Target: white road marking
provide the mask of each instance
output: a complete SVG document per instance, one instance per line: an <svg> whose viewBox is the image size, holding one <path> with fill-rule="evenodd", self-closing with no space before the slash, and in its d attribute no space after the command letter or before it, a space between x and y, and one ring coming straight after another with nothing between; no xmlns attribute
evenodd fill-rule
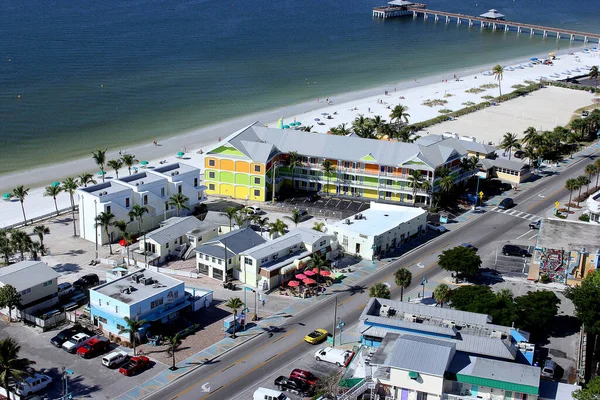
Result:
<svg viewBox="0 0 600 400"><path fill-rule="evenodd" d="M202 391L207 393L210 392L209 382L204 383L201 387Z"/></svg>
<svg viewBox="0 0 600 400"><path fill-rule="evenodd" d="M527 239L529 240L533 240L538 234L538 233L537 231L534 235Z"/></svg>
<svg viewBox="0 0 600 400"><path fill-rule="evenodd" d="M530 233L529 229L528 231L527 231L521 235L516 238L517 239L519 239L526 235Z"/></svg>

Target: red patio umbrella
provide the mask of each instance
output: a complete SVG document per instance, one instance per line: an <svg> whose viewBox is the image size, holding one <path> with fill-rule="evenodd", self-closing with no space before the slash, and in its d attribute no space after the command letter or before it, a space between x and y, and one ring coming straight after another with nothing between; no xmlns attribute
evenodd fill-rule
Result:
<svg viewBox="0 0 600 400"><path fill-rule="evenodd" d="M331 275L331 273L329 271L325 270L321 270L320 273L320 275L326 277Z"/></svg>
<svg viewBox="0 0 600 400"><path fill-rule="evenodd" d="M303 283L307 285L315 284L317 282L313 279L311 278L307 278L303 280Z"/></svg>
<svg viewBox="0 0 600 400"><path fill-rule="evenodd" d="M297 274L296 273L295 278L299 280L303 280L307 278L308 277L304 274L300 273L301 274Z"/></svg>
<svg viewBox="0 0 600 400"><path fill-rule="evenodd" d="M299 281L291 280L293 281L289 281L288 284L289 287L297 287L301 284L300 283Z"/></svg>
<svg viewBox="0 0 600 400"><path fill-rule="evenodd" d="M304 275L309 276L309 277L312 276L316 275L316 272L309 270L308 270L304 272Z"/></svg>
<svg viewBox="0 0 600 400"><path fill-rule="evenodd" d="M124 239L121 239L119 243L121 246L125 247L127 243L126 242Z"/></svg>

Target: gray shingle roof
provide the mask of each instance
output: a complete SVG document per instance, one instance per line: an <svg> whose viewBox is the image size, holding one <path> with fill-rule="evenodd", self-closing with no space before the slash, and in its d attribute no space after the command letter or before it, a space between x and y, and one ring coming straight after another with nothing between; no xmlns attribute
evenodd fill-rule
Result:
<svg viewBox="0 0 600 400"><path fill-rule="evenodd" d="M471 151L472 152L477 152L481 154L489 154L494 152L498 149L494 146L488 145L481 143L475 141L469 140L458 139L453 137L446 137L442 135L434 134L421 137L417 139L415 143L423 145L429 145L437 143L443 141L448 145L457 149L461 152Z"/></svg>
<svg viewBox="0 0 600 400"><path fill-rule="evenodd" d="M146 239L151 239L160 244L167 243L174 240L179 237L183 236L187 233L193 230L198 229L203 225L203 222L193 216L188 216L186 217L173 217L166 220L161 227L151 232L146 234Z"/></svg>
<svg viewBox="0 0 600 400"><path fill-rule="evenodd" d="M275 239L268 241L243 253L255 259L260 259L279 252L296 244L305 243L312 244L322 238L330 235L324 233L315 231L311 229L301 227L292 230L286 234Z"/></svg>
<svg viewBox="0 0 600 400"><path fill-rule="evenodd" d="M459 353L454 357L448 369L449 372L464 375L499 381L535 387L539 387L540 381L540 368L525 364L513 363L468 355Z"/></svg>
<svg viewBox="0 0 600 400"><path fill-rule="evenodd" d="M212 248L217 247L221 248L221 254L219 257L223 258L225 257L223 248L217 244L226 245L229 252L237 255L249 249L259 245L265 242L264 238L249 228L245 228L232 231L228 233L215 238L196 248L196 251L200 253L204 253L203 249L207 246L212 246L206 249L208 251L216 251Z"/></svg>
<svg viewBox="0 0 600 400"><path fill-rule="evenodd" d="M18 291L22 291L50 280L58 278L59 274L55 272L52 268L43 262L39 261L22 261L17 263L0 269L0 282L5 285L11 285Z"/></svg>
<svg viewBox="0 0 600 400"><path fill-rule="evenodd" d="M455 353L455 344L430 338L410 335L402 335L395 341L394 348L387 365L409 371L413 371L436 376L443 376Z"/></svg>
<svg viewBox="0 0 600 400"><path fill-rule="evenodd" d="M519 161L510 160L498 158L494 160L490 159L482 159L479 161L487 170L493 167L504 168L509 169L515 171L520 171L524 169L529 169L529 165Z"/></svg>

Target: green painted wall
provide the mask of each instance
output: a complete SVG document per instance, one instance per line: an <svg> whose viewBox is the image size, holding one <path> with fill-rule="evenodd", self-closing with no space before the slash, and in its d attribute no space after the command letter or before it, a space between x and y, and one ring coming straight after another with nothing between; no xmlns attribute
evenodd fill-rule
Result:
<svg viewBox="0 0 600 400"><path fill-rule="evenodd" d="M215 149L208 154L212 154L231 155L245 156L244 153L240 152L240 151L233 147L223 146L218 147L220 148Z"/></svg>
<svg viewBox="0 0 600 400"><path fill-rule="evenodd" d="M215 170L206 170L205 173L205 180L217 181L219 176L219 171ZM210 177L209 174L209 172L213 172L214 173L214 177Z"/></svg>
<svg viewBox="0 0 600 400"><path fill-rule="evenodd" d="M254 187L264 187L265 180L263 176L252 175L250 178L250 185ZM260 179L259 183L255 183L255 178L259 178Z"/></svg>
<svg viewBox="0 0 600 400"><path fill-rule="evenodd" d="M234 174L231 172L225 172L221 171L219 175L219 181L223 183L234 183Z"/></svg>
<svg viewBox="0 0 600 400"><path fill-rule="evenodd" d="M235 183L238 184L245 185L249 185L250 180L250 176L247 174L240 173L236 173L235 176Z"/></svg>
<svg viewBox="0 0 600 400"><path fill-rule="evenodd" d="M379 178L377 177L364 177L364 185L377 187Z"/></svg>

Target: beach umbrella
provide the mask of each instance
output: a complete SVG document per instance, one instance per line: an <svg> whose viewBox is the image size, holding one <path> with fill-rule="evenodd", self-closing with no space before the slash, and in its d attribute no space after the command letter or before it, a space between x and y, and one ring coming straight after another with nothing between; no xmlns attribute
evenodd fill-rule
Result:
<svg viewBox="0 0 600 400"><path fill-rule="evenodd" d="M143 166L149 165L148 164L150 163L146 160L144 160L139 163Z"/></svg>
<svg viewBox="0 0 600 400"><path fill-rule="evenodd" d="M12 196L12 194L10 193L6 193L3 195L3 199L6 200L10 200Z"/></svg>
<svg viewBox="0 0 600 400"><path fill-rule="evenodd" d="M288 129L291 127L289 125L285 125L284 124L283 129Z"/></svg>
<svg viewBox="0 0 600 400"><path fill-rule="evenodd" d="M293 281L289 281L288 284L289 287L297 287L301 284L300 283L299 281L291 280Z"/></svg>
<svg viewBox="0 0 600 400"><path fill-rule="evenodd" d="M60 182L56 181L51 184L52 187L56 187L60 185Z"/></svg>
<svg viewBox="0 0 600 400"><path fill-rule="evenodd" d="M535 61L539 59L537 57L533 57L529 59L532 61Z"/></svg>
<svg viewBox="0 0 600 400"><path fill-rule="evenodd" d="M316 274L314 271L308 270L304 272L304 276L305 275L310 277L311 276L317 275Z"/></svg>
<svg viewBox="0 0 600 400"><path fill-rule="evenodd" d="M318 121L317 122L321 120L319 118L315 118L314 121Z"/></svg>
<svg viewBox="0 0 600 400"><path fill-rule="evenodd" d="M182 151L181 151L177 153L177 157L181 158L182 157L186 154Z"/></svg>
<svg viewBox="0 0 600 400"><path fill-rule="evenodd" d="M106 174L106 171L98 171L98 175L101 176Z"/></svg>
<svg viewBox="0 0 600 400"><path fill-rule="evenodd" d="M330 272L325 270L321 270L320 273L320 275L326 277L331 275L331 273Z"/></svg>
<svg viewBox="0 0 600 400"><path fill-rule="evenodd" d="M330 114L326 112L322 112L324 113L321 113L321 115L326 116Z"/></svg>
<svg viewBox="0 0 600 400"><path fill-rule="evenodd" d="M299 280L303 280L307 278L308 277L304 274L300 273L301 274L297 274L296 273L295 278Z"/></svg>
<svg viewBox="0 0 600 400"><path fill-rule="evenodd" d="M307 285L315 284L317 282L313 279L311 278L307 278L303 280L303 283Z"/></svg>
<svg viewBox="0 0 600 400"><path fill-rule="evenodd" d="M119 241L119 245L125 247L127 243L124 239L122 239Z"/></svg>

